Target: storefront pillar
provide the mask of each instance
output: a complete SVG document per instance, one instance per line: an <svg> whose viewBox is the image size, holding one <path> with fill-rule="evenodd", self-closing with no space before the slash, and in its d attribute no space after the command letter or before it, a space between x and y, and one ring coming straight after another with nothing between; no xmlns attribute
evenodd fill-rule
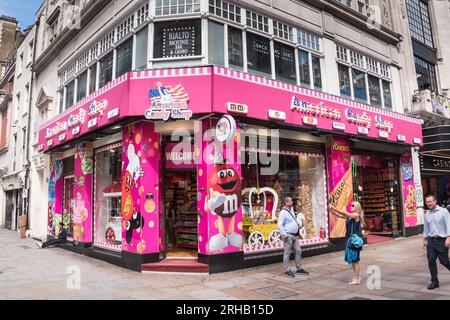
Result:
<svg viewBox="0 0 450 320"><path fill-rule="evenodd" d="M56 155L52 155L50 159L49 182L48 186L49 190L48 203L48 236L53 237L58 236L59 232L59 223L63 221L62 212L63 182L62 176L63 170L63 161L59 159L58 160Z"/></svg>
<svg viewBox="0 0 450 320"><path fill-rule="evenodd" d="M416 235L422 232L423 222L423 197L420 182L420 173L413 169L413 152L407 152L400 158L401 178L401 184L404 219L404 225L405 229L404 232L405 236L411 236Z"/></svg>
<svg viewBox="0 0 450 320"><path fill-rule="evenodd" d="M203 120L196 129L196 146L201 147L197 152L199 158L197 162L199 223L198 227L199 239L199 261L209 264L210 273L214 273L241 269L244 263L243 248L242 213L242 196L241 192L242 178L242 171L239 153L240 139L239 131L233 118L228 116L219 120L219 122L208 119ZM222 128L229 131L221 133L220 123L225 124Z"/></svg>
<svg viewBox="0 0 450 320"><path fill-rule="evenodd" d="M138 270L143 263L159 262L159 254L163 249L164 234L160 225L163 221L162 187L161 153L160 148L160 135L154 131L154 124L146 121L141 121L123 128L123 148L122 159L123 163L122 184L122 257L127 268Z"/></svg>
<svg viewBox="0 0 450 320"><path fill-rule="evenodd" d="M93 222L92 205L93 193L92 195L93 172L93 143L81 143L76 145L76 151L74 159L74 175L73 198L74 202L73 213L73 218L72 222L73 226L73 238L75 242L84 246L93 242L92 235L92 226Z"/></svg>
<svg viewBox="0 0 450 320"><path fill-rule="evenodd" d="M353 183L352 176L351 153L351 146L348 138L338 137L327 137L327 147L326 145L328 163L327 174L327 178L329 190L329 197L330 205L341 211L349 211L351 202L353 201ZM333 239L341 238L345 237L346 231L346 219L340 217L331 212L330 213L330 238Z"/></svg>

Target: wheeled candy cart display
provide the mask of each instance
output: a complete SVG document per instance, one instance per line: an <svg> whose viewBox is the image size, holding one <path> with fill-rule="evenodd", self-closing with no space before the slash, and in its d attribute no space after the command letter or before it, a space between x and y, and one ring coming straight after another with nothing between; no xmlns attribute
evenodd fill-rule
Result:
<svg viewBox="0 0 450 320"><path fill-rule="evenodd" d="M282 245L281 233L278 229L277 222L277 209L279 200L277 192L270 188L248 188L243 190L243 229L246 245L251 248L255 248L267 245L276 246L278 247Z"/></svg>

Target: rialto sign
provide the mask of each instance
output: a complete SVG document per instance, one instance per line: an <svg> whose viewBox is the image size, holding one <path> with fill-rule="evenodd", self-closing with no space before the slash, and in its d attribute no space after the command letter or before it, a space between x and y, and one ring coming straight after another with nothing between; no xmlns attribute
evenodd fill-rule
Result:
<svg viewBox="0 0 450 320"><path fill-rule="evenodd" d="M78 109L75 113L69 115L68 119L65 121L58 122L52 127L46 129L46 139L50 139L55 136L59 134L61 138L61 133L65 133L67 129L73 128L72 131L72 135L76 134L80 132L80 126L83 126L87 118L91 118L90 122L91 121L97 120L98 117L102 117L105 111L108 106L108 101L104 99L99 101L93 101L87 106L87 110L83 108Z"/></svg>

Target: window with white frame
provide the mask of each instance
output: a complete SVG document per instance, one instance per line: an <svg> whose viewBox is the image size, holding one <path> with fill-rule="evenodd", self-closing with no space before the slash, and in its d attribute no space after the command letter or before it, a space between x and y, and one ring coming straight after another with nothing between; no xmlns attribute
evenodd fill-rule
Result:
<svg viewBox="0 0 450 320"><path fill-rule="evenodd" d="M89 68L88 71L90 73L89 78L90 78L89 82L89 86L88 95L92 94L96 89L97 73L97 64L95 64Z"/></svg>
<svg viewBox="0 0 450 320"><path fill-rule="evenodd" d="M195 13L200 12L200 0L156 0L155 9L155 16L180 14Z"/></svg>
<svg viewBox="0 0 450 320"><path fill-rule="evenodd" d="M126 37L131 31L133 27L134 17L134 15L132 15L118 26L117 29L117 41L119 41Z"/></svg>
<svg viewBox="0 0 450 320"><path fill-rule="evenodd" d="M100 42L100 51L99 53L100 55L104 53L109 50L112 46L114 42L114 36L115 32L113 31L112 31L106 35Z"/></svg>
<svg viewBox="0 0 450 320"><path fill-rule="evenodd" d="M372 58L370 58L339 45L337 45L336 53L338 64L338 73L340 92L341 96L350 99L363 103L369 104L381 108L392 109L391 78L390 67Z"/></svg>
<svg viewBox="0 0 450 320"><path fill-rule="evenodd" d="M202 42L201 41L201 22L200 18L195 20L172 21L166 22L161 22L155 23L154 50L154 58L165 58L182 57L197 56L201 55Z"/></svg>
<svg viewBox="0 0 450 320"><path fill-rule="evenodd" d="M276 36L292 42L293 40L294 42L293 35L293 27L290 26L276 21L273 21L273 34Z"/></svg>
<svg viewBox="0 0 450 320"><path fill-rule="evenodd" d="M270 39L247 31L246 38L247 36L247 63L248 71L257 75L267 76L271 76L272 72L271 65L271 52Z"/></svg>
<svg viewBox="0 0 450 320"><path fill-rule="evenodd" d="M230 68L242 69L244 65L243 50L243 37L242 30L228 26L228 62Z"/></svg>
<svg viewBox="0 0 450 320"><path fill-rule="evenodd" d="M72 106L73 106L74 102L75 94L75 80L72 80L66 87L66 93L65 104L65 108L66 110Z"/></svg>
<svg viewBox="0 0 450 320"><path fill-rule="evenodd" d="M225 38L224 29L224 25L222 24L210 21L208 23L208 43L209 47L208 51L209 59L209 63L219 66L225 66L225 55L224 44Z"/></svg>
<svg viewBox="0 0 450 320"><path fill-rule="evenodd" d="M130 38L123 43L118 46L117 49L116 73L116 77L119 77L124 74L131 71L132 69L133 44L133 38Z"/></svg>
<svg viewBox="0 0 450 320"><path fill-rule="evenodd" d="M241 23L241 9L240 7L221 0L209 0L209 12L212 14L223 18L234 22Z"/></svg>
<svg viewBox="0 0 450 320"><path fill-rule="evenodd" d="M136 14L137 18L137 26L141 26L146 20L149 14L149 3L148 3L143 6L143 7L138 10Z"/></svg>
<svg viewBox="0 0 450 320"><path fill-rule="evenodd" d="M319 37L309 32L302 30L298 29L298 43L302 46L309 49L316 51L321 51L320 41Z"/></svg>
<svg viewBox="0 0 450 320"><path fill-rule="evenodd" d="M269 20L268 18L253 12L247 10L246 13L246 25L250 27L266 33L270 32L269 31Z"/></svg>
<svg viewBox="0 0 450 320"><path fill-rule="evenodd" d="M113 52L110 52L110 53L100 60L99 77L99 88L103 87L112 80L113 76L113 70L114 56Z"/></svg>
<svg viewBox="0 0 450 320"><path fill-rule="evenodd" d="M135 70L142 70L147 69L147 65L148 45L148 27L145 27L136 34L136 54L135 52L136 59L135 66Z"/></svg>
<svg viewBox="0 0 450 320"><path fill-rule="evenodd" d="M274 46L275 67L276 79L279 80L284 81L292 83L296 83L297 81L295 62L295 48L275 41Z"/></svg>
<svg viewBox="0 0 450 320"><path fill-rule="evenodd" d="M77 102L86 97L87 91L87 80L88 71L84 71L77 79L77 89L76 100Z"/></svg>

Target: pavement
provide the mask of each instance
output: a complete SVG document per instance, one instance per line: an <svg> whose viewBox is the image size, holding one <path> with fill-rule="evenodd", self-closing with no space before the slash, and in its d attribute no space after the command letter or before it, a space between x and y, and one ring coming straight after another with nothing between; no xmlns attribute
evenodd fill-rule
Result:
<svg viewBox="0 0 450 320"><path fill-rule="evenodd" d="M352 277L352 270L344 261L344 253L340 252L311 257L303 259L304 268L310 272L309 276L298 275L294 278L289 278L283 275L281 263L214 275L137 273L97 260L58 248L38 249L32 239L18 240L17 233L0 229L0 299L31 300L113 300L117 299L160 300L393 300L450 300L450 273L439 265L441 287L432 291L426 290L430 278L427 264L426 253L421 247L421 236L404 238L364 247L361 256L362 283L358 286L351 286L347 283Z"/></svg>

